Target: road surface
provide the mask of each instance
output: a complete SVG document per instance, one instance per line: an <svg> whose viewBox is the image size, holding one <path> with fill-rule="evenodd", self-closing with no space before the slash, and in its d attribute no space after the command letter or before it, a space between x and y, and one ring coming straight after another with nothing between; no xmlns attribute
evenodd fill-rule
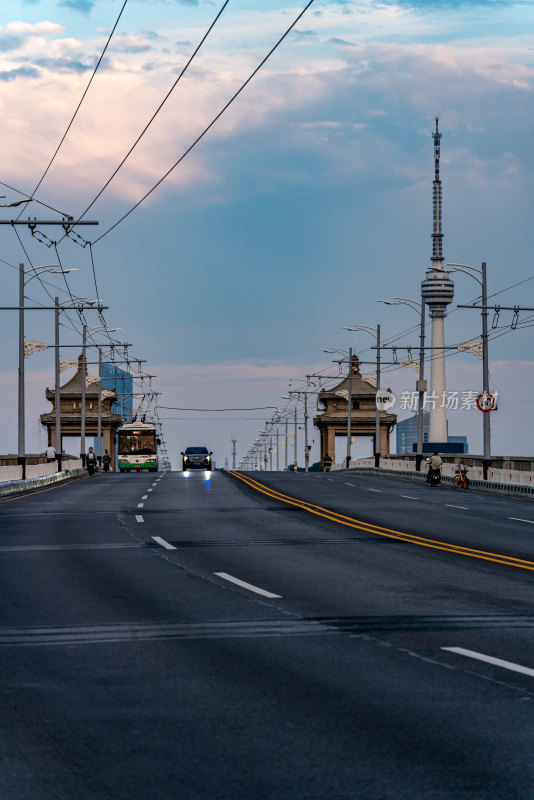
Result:
<svg viewBox="0 0 534 800"><path fill-rule="evenodd" d="M470 493L374 475L332 474L243 473L247 481L217 473L104 474L0 502L0 561L2 593L0 632L2 667L0 797L9 800L178 799L335 800L339 798L433 800L467 799L524 800L534 795L534 643L534 503L524 500Z"/></svg>

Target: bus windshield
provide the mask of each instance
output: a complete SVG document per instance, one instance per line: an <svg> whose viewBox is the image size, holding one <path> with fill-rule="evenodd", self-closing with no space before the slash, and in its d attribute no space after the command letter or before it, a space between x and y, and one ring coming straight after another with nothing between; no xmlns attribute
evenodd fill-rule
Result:
<svg viewBox="0 0 534 800"><path fill-rule="evenodd" d="M125 455L133 454L140 455L146 455L155 454L156 450L155 443L155 432L151 431L139 433L131 432L124 432L118 431L118 455Z"/></svg>

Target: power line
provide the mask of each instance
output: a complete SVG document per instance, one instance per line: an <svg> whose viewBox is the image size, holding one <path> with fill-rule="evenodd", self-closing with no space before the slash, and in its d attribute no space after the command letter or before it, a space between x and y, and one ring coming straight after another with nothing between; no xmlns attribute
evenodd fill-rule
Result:
<svg viewBox="0 0 534 800"><path fill-rule="evenodd" d="M80 215L75 224L80 221L91 208L107 188L141 140L165 104L180 81L204 43L224 11L230 0L225 0L222 6L204 35L169 90L135 141L97 195Z"/></svg>
<svg viewBox="0 0 534 800"><path fill-rule="evenodd" d="M206 409L196 408L174 407L169 407L158 405L158 408L169 410L187 411L206 412L218 412L241 411L266 410L275 410L278 408L275 406L254 407L238 408L210 408Z"/></svg>
<svg viewBox="0 0 534 800"><path fill-rule="evenodd" d="M125 8L128 0L124 0L123 4L113 27L86 87L66 129L57 147L44 172L32 193L31 200L46 176L54 161L63 143L66 138L73 123L84 100L99 68Z"/></svg>
<svg viewBox="0 0 534 800"><path fill-rule="evenodd" d="M213 119L204 129L201 133L180 157L160 179L134 206L106 231L92 243L95 244L100 241L119 225L149 197L187 156L215 124L251 81L303 16L309 7L313 4L314 0L310 0L284 33L268 53L245 81Z"/></svg>

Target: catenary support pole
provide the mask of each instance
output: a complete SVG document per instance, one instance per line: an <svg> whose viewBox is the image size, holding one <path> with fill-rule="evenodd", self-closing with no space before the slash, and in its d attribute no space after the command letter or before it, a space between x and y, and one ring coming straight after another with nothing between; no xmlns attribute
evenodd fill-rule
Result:
<svg viewBox="0 0 534 800"><path fill-rule="evenodd" d="M419 364L418 418L418 438L417 443L416 470L419 471L423 457L424 427L424 418L423 414L424 410L425 392L424 387L424 362L425 324L425 319L426 309L423 295L421 301L420 341Z"/></svg>
<svg viewBox="0 0 534 800"><path fill-rule="evenodd" d="M375 467L380 467L380 412L379 403L376 403L375 443ZM377 348L376 353L377 353L376 360L376 385L377 393L380 388L380 372L381 364L380 345L381 347L380 338L380 324L377 324L376 333Z"/></svg>
<svg viewBox="0 0 534 800"><path fill-rule="evenodd" d="M60 354L59 331L59 317L60 311L58 298L54 297L55 307L55 406L56 428L56 442L55 447L56 451L57 469L58 473L62 470L62 443L61 420L61 406L60 383Z"/></svg>
<svg viewBox="0 0 534 800"><path fill-rule="evenodd" d="M482 269L482 342L483 368L483 392L490 393L489 382L488 332L487 286L487 281L486 262L482 262ZM483 479L487 481L488 475L488 469L491 464L491 430L490 426L491 422L491 412L483 413Z"/></svg>
<svg viewBox="0 0 534 800"><path fill-rule="evenodd" d="M101 382L102 378L102 352L101 348L98 348L99 357L98 364L98 410L97 433L97 458L100 465L102 464L102 390L102 386Z"/></svg>
<svg viewBox="0 0 534 800"><path fill-rule="evenodd" d="M351 458L351 451L352 437L351 433L352 429L351 422L352 400L352 348L349 348L348 368L347 399L348 406L347 413L347 439L346 462L346 468L349 469Z"/></svg>
<svg viewBox="0 0 534 800"><path fill-rule="evenodd" d="M298 462L297 439L297 408L295 404L294 415L294 472L297 472L298 468Z"/></svg>
<svg viewBox="0 0 534 800"><path fill-rule="evenodd" d="M85 438L86 420L86 343L87 327L84 323L82 333L82 340L81 389L81 423L80 446L80 456L85 466L86 450Z"/></svg>
<svg viewBox="0 0 534 800"><path fill-rule="evenodd" d="M305 436L305 471L307 474L309 467L309 458L308 435L308 415L307 396L307 392L304 392L304 414Z"/></svg>
<svg viewBox="0 0 534 800"><path fill-rule="evenodd" d="M26 478L25 430L25 393L24 364L24 263L19 264L19 342L18 365L18 456L17 460L22 469L22 479Z"/></svg>

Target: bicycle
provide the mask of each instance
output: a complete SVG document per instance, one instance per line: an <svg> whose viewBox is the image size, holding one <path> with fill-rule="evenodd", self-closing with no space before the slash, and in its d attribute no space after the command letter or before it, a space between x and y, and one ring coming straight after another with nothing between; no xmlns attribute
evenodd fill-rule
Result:
<svg viewBox="0 0 534 800"><path fill-rule="evenodd" d="M462 465L456 466L456 473L452 481L453 485L457 488L468 489L469 485L469 480L467 477L467 470L468 468Z"/></svg>

